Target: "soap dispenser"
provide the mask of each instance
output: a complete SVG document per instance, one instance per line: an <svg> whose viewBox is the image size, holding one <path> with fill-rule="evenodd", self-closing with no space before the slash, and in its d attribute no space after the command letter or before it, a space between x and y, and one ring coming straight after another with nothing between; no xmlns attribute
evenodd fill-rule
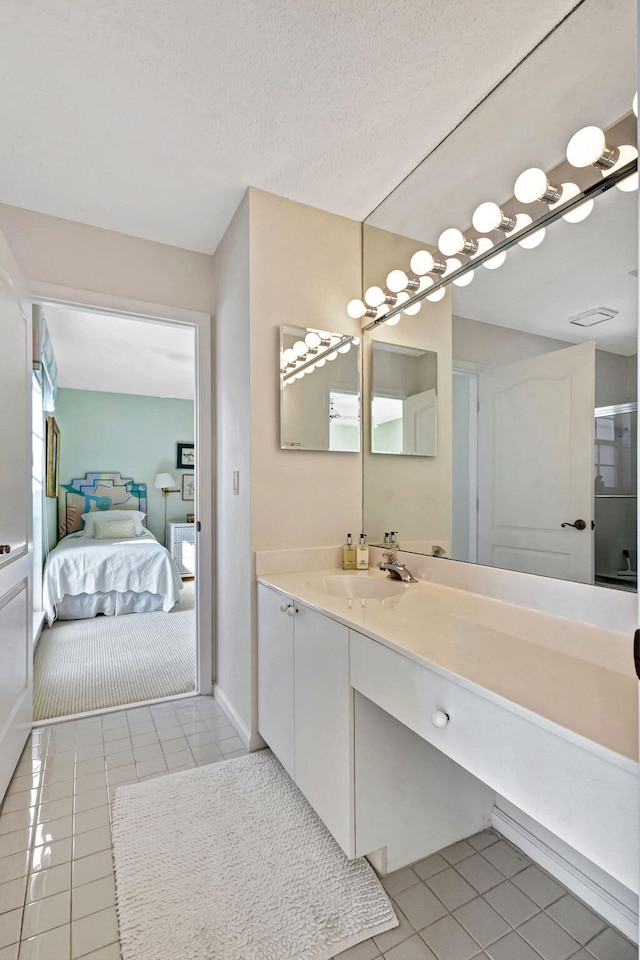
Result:
<svg viewBox="0 0 640 960"><path fill-rule="evenodd" d="M357 554L356 547L353 541L351 533L348 533L346 542L343 546L343 570L352 570L356 569L357 561Z"/></svg>
<svg viewBox="0 0 640 960"><path fill-rule="evenodd" d="M357 559L356 566L358 570L367 570L369 566L369 547L366 542L366 534L362 533L359 538L359 541L357 549Z"/></svg>

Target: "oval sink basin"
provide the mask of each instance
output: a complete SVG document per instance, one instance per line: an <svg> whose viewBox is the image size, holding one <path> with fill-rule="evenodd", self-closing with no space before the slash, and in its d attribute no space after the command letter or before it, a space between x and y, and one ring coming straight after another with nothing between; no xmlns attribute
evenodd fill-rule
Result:
<svg viewBox="0 0 640 960"><path fill-rule="evenodd" d="M347 574L348 575L334 575L319 577L307 582L306 587L329 596L356 599L377 599L382 600L403 594L409 587L399 581Z"/></svg>

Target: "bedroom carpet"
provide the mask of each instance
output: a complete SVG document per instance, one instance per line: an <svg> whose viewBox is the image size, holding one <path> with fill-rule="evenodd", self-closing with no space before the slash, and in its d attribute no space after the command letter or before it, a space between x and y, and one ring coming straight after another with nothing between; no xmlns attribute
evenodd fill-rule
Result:
<svg viewBox="0 0 640 960"><path fill-rule="evenodd" d="M394 910L376 874L364 858L349 860L271 752L265 751L117 789L113 806L112 825L119 925L123 960L328 960L368 938L398 926Z"/></svg>
<svg viewBox="0 0 640 960"><path fill-rule="evenodd" d="M56 621L52 628L45 627L37 647L34 662L34 720L42 720L187 693L195 689L196 630L193 581L186 581L181 592L181 602L168 613L158 612L74 621Z"/></svg>

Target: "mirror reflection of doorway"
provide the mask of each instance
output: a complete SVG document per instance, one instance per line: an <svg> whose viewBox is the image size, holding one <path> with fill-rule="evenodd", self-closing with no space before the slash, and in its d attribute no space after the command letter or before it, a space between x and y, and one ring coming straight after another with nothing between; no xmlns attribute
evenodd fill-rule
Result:
<svg viewBox="0 0 640 960"><path fill-rule="evenodd" d="M36 721L70 716L195 693L197 670L196 593L197 585L194 488L196 336L190 324L154 323L133 318L48 305L36 311L51 357L47 372L39 371L44 386L42 420L54 418L60 435L57 486L33 508L42 550L36 567L43 585L42 606L46 620L34 652L34 713ZM185 449L192 459L185 465Z"/></svg>

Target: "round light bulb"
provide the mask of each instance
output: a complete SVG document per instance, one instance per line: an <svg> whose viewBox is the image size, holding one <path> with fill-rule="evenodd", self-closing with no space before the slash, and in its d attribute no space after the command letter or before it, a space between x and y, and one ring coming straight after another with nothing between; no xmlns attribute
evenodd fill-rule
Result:
<svg viewBox="0 0 640 960"><path fill-rule="evenodd" d="M447 267L443 277L446 277L456 270L460 268L462 264L461 260L454 258L448 258L447 261Z"/></svg>
<svg viewBox="0 0 640 960"><path fill-rule="evenodd" d="M404 309L403 313L404 313L408 316L413 316L419 313L422 305L420 301L419 301Z"/></svg>
<svg viewBox="0 0 640 960"><path fill-rule="evenodd" d="M453 280L453 284L460 287L466 287L473 281L474 277L474 270L470 270L464 274L460 277Z"/></svg>
<svg viewBox="0 0 640 960"><path fill-rule="evenodd" d="M293 345L293 350L297 357L301 358L305 356L307 352L307 346L304 341L298 339Z"/></svg>
<svg viewBox="0 0 640 960"><path fill-rule="evenodd" d="M512 230L506 232L506 236L510 236L517 233L532 222L532 218L528 214L518 213L515 217L516 223ZM552 208L554 204L550 204L550 208Z"/></svg>
<svg viewBox="0 0 640 960"><path fill-rule="evenodd" d="M443 287L436 291L432 294L428 295L426 299L432 302L437 302L443 299L446 293L446 289L447 288Z"/></svg>
<svg viewBox="0 0 640 960"><path fill-rule="evenodd" d="M298 372L300 373L295 374L295 379L302 379L305 375L305 371Z"/></svg>
<svg viewBox="0 0 640 960"><path fill-rule="evenodd" d="M323 340L328 340L330 336L330 332L329 331L321 330L316 330L322 341Z"/></svg>
<svg viewBox="0 0 640 960"><path fill-rule="evenodd" d="M422 276L432 271L435 263L433 255L428 250L419 250L411 257L410 264L410 270L417 276Z"/></svg>
<svg viewBox="0 0 640 960"><path fill-rule="evenodd" d="M321 344L321 339L317 332L313 331L309 331L306 335L304 339L306 344L309 349L315 349Z"/></svg>
<svg viewBox="0 0 640 960"><path fill-rule="evenodd" d="M394 293L399 293L405 289L409 283L409 279L406 273L400 269L396 269L389 273L386 279L386 285L389 290Z"/></svg>
<svg viewBox="0 0 640 960"><path fill-rule="evenodd" d="M347 305L347 314L353 319L360 319L366 312L366 305L359 299L352 299Z"/></svg>
<svg viewBox="0 0 640 960"><path fill-rule="evenodd" d="M523 203L532 203L544 199L548 194L551 188L546 174L541 168L529 168L519 175L514 185L514 195L516 199Z"/></svg>
<svg viewBox="0 0 640 960"><path fill-rule="evenodd" d="M603 177L617 171L638 157L638 151L634 146L628 145L622 145L618 147L619 153L619 157L613 166L601 171ZM616 184L616 187L623 192L632 192L638 188L638 171Z"/></svg>
<svg viewBox="0 0 640 960"><path fill-rule="evenodd" d="M365 291L364 298L366 304L372 307L378 307L385 301L385 293L380 286L371 286Z"/></svg>
<svg viewBox="0 0 640 960"><path fill-rule="evenodd" d="M409 294L405 292L398 293L396 304L398 306L408 301L409 299Z"/></svg>
<svg viewBox="0 0 640 960"><path fill-rule="evenodd" d="M490 259L484 262L483 265L486 269L493 270L497 269L503 265L506 259L506 252L502 251Z"/></svg>
<svg viewBox="0 0 640 960"><path fill-rule="evenodd" d="M596 164L607 152L607 146L604 132L596 126L588 126L583 128L570 138L566 151L566 158L571 165L577 168L581 168Z"/></svg>
<svg viewBox="0 0 640 960"><path fill-rule="evenodd" d="M465 245L465 237L459 229L455 228L449 228L442 232L438 240L438 248L443 255L448 256L453 256L463 250Z"/></svg>
<svg viewBox="0 0 640 960"><path fill-rule="evenodd" d="M635 116L638 117L638 93L637 90L633 98L632 105L632 109Z"/></svg>
<svg viewBox="0 0 640 960"><path fill-rule="evenodd" d="M594 204L593 200L588 200L563 215L562 219L570 223L576 223L586 219L591 212ZM561 184L562 190L562 199L555 204L550 205L550 209L554 209L557 206L561 205L579 195L581 191L577 184L570 182L565 182Z"/></svg>
<svg viewBox="0 0 640 960"><path fill-rule="evenodd" d="M504 214L501 208L495 202L484 202L478 206L474 212L472 219L472 223L474 228L477 232L485 234L500 229L504 219Z"/></svg>
<svg viewBox="0 0 640 960"><path fill-rule="evenodd" d="M334 361L337 357L337 351L333 351L333 352L327 355L326 360L329 361Z"/></svg>
<svg viewBox="0 0 640 960"><path fill-rule="evenodd" d="M315 367L319 368L325 365L326 360L327 359L323 357L316 362Z"/></svg>
<svg viewBox="0 0 640 960"><path fill-rule="evenodd" d="M390 305L386 303L382 303L377 310L377 316L380 317L386 315L390 309Z"/></svg>
<svg viewBox="0 0 640 960"><path fill-rule="evenodd" d="M351 348L351 342L349 341L338 348L338 353L345 354L349 352Z"/></svg>
<svg viewBox="0 0 640 960"><path fill-rule="evenodd" d="M490 239L486 237L481 237L478 241L478 249L474 257L475 258L491 249L494 245Z"/></svg>
<svg viewBox="0 0 640 960"><path fill-rule="evenodd" d="M519 241L519 245L524 249L534 249L542 243L546 234L545 228L542 228L526 236L523 240Z"/></svg>
<svg viewBox="0 0 640 960"><path fill-rule="evenodd" d="M283 353L283 360L289 365L295 362L297 358L296 352L291 348L287 348Z"/></svg>
<svg viewBox="0 0 640 960"><path fill-rule="evenodd" d="M401 314L397 314L384 322L389 326L394 326L398 324L401 318Z"/></svg>
<svg viewBox="0 0 640 960"><path fill-rule="evenodd" d="M421 292L430 287L434 285L434 278L427 276L423 276L420 281L419 286L419 291Z"/></svg>

